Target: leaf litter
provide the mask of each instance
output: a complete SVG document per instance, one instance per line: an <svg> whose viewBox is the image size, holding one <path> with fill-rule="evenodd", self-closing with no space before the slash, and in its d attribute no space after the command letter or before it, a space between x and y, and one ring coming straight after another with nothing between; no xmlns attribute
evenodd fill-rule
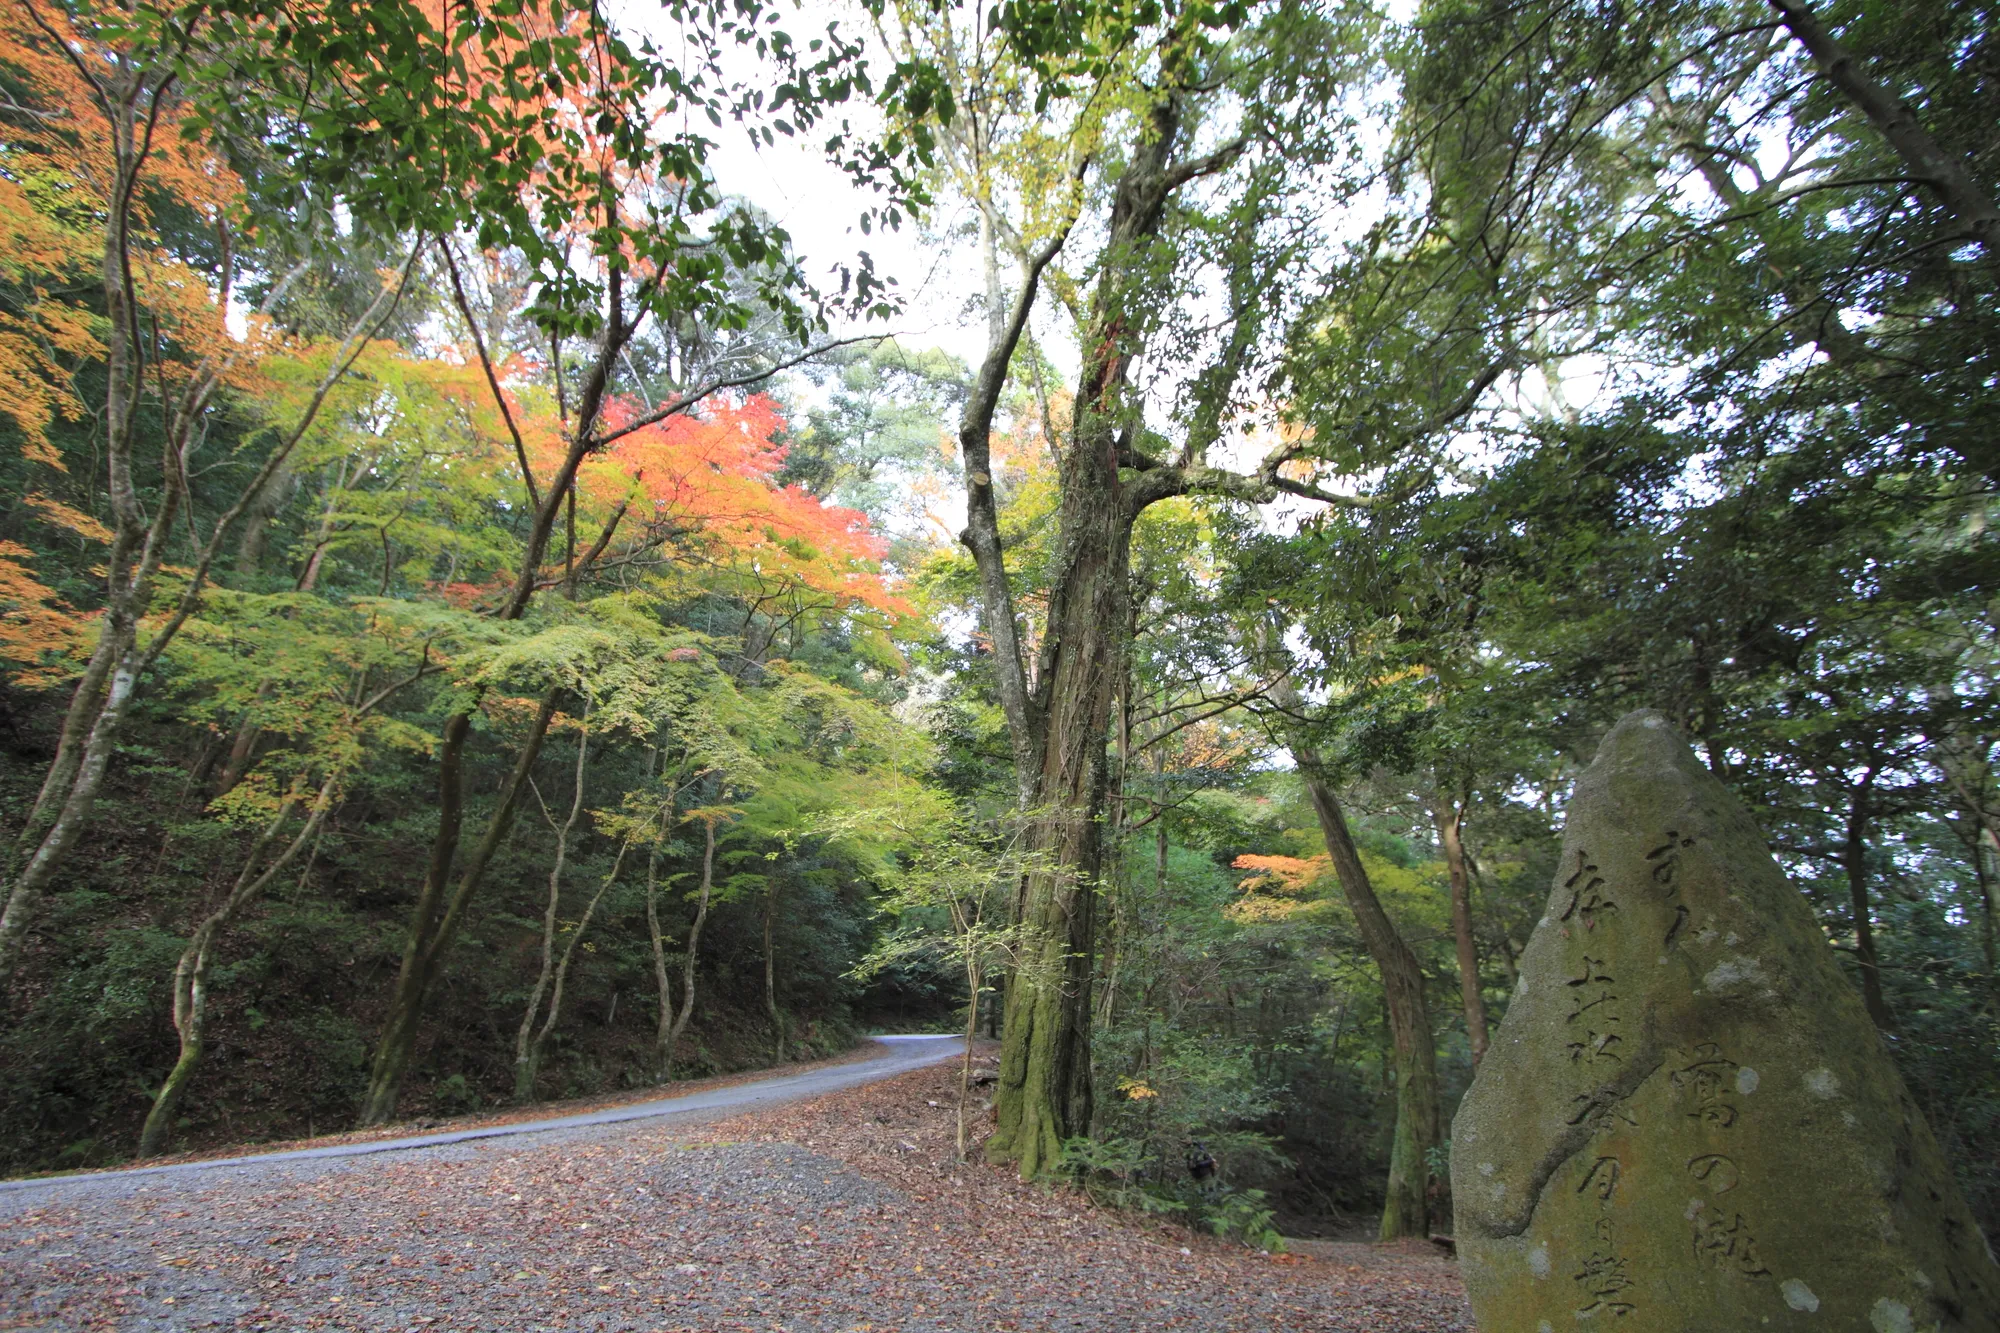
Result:
<svg viewBox="0 0 2000 1333"><path fill-rule="evenodd" d="M1454 1264L1431 1245L1312 1244L1275 1258L1181 1227L1104 1211L1078 1192L1019 1183L1006 1169L954 1161L956 1068L937 1065L856 1089L722 1119L633 1121L388 1155L258 1165L195 1178L107 1177L68 1186L54 1199L34 1190L0 1197L0 1328L120 1329L617 1331L627 1333L958 1333L1054 1330L1305 1330L1436 1333L1473 1327Z"/></svg>

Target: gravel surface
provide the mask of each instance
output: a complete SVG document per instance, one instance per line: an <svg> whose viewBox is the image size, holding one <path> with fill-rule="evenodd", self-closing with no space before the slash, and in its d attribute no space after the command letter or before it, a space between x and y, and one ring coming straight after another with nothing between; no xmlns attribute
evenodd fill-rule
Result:
<svg viewBox="0 0 2000 1333"><path fill-rule="evenodd" d="M1103 1214L1078 1195L1021 1185L1003 1171L952 1161L954 1070L937 1066L728 1119L719 1108L360 1156L292 1158L168 1175L113 1173L0 1191L0 1328L475 1330L756 1330L760 1333L927 1333L964 1330L1465 1330L1470 1328L1453 1267L1431 1247L1311 1246L1309 1255L1274 1259L1214 1240Z"/></svg>

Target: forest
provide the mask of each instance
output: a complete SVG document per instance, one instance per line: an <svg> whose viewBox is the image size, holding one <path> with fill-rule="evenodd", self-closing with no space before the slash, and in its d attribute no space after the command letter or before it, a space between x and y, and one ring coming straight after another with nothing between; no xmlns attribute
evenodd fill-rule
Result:
<svg viewBox="0 0 2000 1333"><path fill-rule="evenodd" d="M0 0L0 1171L20 1175L593 1095L841 1054L869 1031L954 1031L998 1041L997 1083L969 1094L959 1152L1239 1238L1450 1231L1450 1120L1506 1007L1556 866L1572 784L1622 713L1657 707L1751 811L1817 918L1989 1235L2000 1234L2000 739L1994 417L2000 406L2000 52L1991 0L1025 0L582 4L577 0ZM809 181L788 214L756 182Z"/></svg>

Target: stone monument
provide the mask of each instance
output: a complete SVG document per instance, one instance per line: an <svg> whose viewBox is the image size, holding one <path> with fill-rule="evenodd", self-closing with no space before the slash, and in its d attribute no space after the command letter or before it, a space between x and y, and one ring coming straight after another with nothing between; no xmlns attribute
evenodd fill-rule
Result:
<svg viewBox="0 0 2000 1333"><path fill-rule="evenodd" d="M1520 986L1453 1124L1452 1180L1458 1250L1480 1333L1559 1333L1610 1326L1632 1333L1817 1330L1894 1333L1993 1333L2000 1328L2000 1272L1940 1152L1803 896L1786 881L1752 819L1656 711L1628 714L1606 739L1570 804L1561 866L1520 968Z"/></svg>

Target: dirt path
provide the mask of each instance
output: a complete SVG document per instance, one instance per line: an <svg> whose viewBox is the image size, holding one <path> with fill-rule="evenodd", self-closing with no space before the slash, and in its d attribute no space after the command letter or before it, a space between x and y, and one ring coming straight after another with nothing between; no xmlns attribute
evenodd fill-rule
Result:
<svg viewBox="0 0 2000 1333"><path fill-rule="evenodd" d="M811 1100L772 1104L774 1080L722 1090L758 1099L748 1115L717 1104L663 1113L630 1106L477 1137L436 1135L418 1151L361 1143L366 1155L287 1154L163 1173L112 1173L47 1181L0 1193L0 1328L719 1331L800 1333L956 1333L974 1330L1469 1330L1453 1267L1429 1248L1315 1247L1313 1256L1273 1259L1179 1230L1140 1227L1098 1212L1078 1196L1019 1185L1003 1171L952 1162L954 1070L933 1065L856 1086L867 1061L812 1072L846 1080ZM911 1047L882 1058L917 1063L937 1052Z"/></svg>

